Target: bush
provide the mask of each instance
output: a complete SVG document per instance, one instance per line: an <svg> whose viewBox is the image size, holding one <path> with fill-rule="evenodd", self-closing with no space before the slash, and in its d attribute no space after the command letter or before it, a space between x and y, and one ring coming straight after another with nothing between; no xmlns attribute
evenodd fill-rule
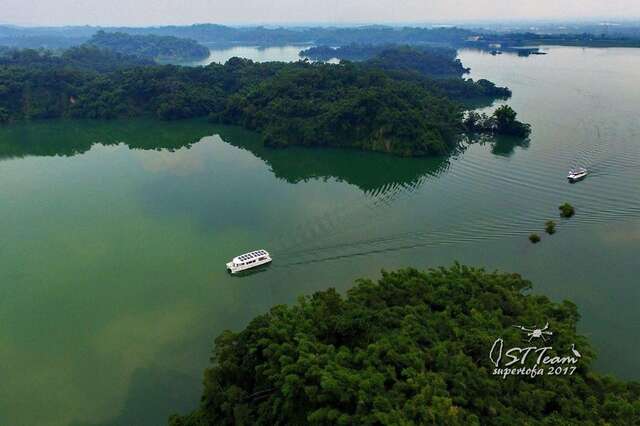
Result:
<svg viewBox="0 0 640 426"><path fill-rule="evenodd" d="M530 242L531 242L534 244L536 244L541 241L541 239L539 235L535 233L531 233L529 237Z"/></svg>
<svg viewBox="0 0 640 426"><path fill-rule="evenodd" d="M545 232L546 230L547 234L552 235L556 232L556 224L554 221L550 220L545 223Z"/></svg>
<svg viewBox="0 0 640 426"><path fill-rule="evenodd" d="M560 206L559 207L560 212L560 216L564 218L569 218L575 215L575 210L573 206L568 203L565 203Z"/></svg>

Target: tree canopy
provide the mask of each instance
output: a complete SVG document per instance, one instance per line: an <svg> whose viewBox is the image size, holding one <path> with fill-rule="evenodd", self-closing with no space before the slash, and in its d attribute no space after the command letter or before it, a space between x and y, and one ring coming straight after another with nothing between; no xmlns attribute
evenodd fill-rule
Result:
<svg viewBox="0 0 640 426"><path fill-rule="evenodd" d="M462 100L483 96L490 99L511 95L507 88L499 88L484 79L476 82L459 78L430 79L418 70L386 68L380 64L358 63L325 64L302 61L295 63L258 63L234 57L224 65L212 64L205 67L192 67L149 65L135 66L136 57L125 56L122 62L112 61L118 53L85 46L67 51L60 57L41 51L20 51L0 60L0 122L22 119L69 117L106 119L150 115L167 120L206 116L216 122L239 125L261 132L265 145L272 147L285 147L293 145L346 147L383 152L403 156L419 156L444 154L457 148L462 130ZM429 62L431 57L420 54L414 59L411 49L403 54L413 58L411 63ZM492 130L498 134L503 127ZM119 64L114 70L110 64Z"/></svg>
<svg viewBox="0 0 640 426"><path fill-rule="evenodd" d="M531 126L517 120L517 114L509 105L502 105L494 111L494 113L490 116L472 111L467 114L464 120L464 125L467 130L471 132L484 132L525 138L529 136L531 132Z"/></svg>
<svg viewBox="0 0 640 426"><path fill-rule="evenodd" d="M586 338L575 333L579 316L575 305L569 302L555 303L545 297L528 293L531 283L516 274L489 272L456 264L452 267L420 271L413 269L384 272L378 282L362 278L344 297L332 289L302 298L294 306L277 306L255 319L241 332L226 331L216 339L211 368L206 369L201 406L190 414L170 418L171 426L238 425L351 425L355 424L514 425L518 424L539 425L575 424L588 425L634 425L640 423L640 384L617 381L594 372L591 365L595 355ZM581 357L573 374L530 377L493 375L489 352L496 337L502 337L507 342L522 342L521 332L513 325L538 323L548 320L554 332L552 347L557 348L580 348Z"/></svg>
<svg viewBox="0 0 640 426"><path fill-rule="evenodd" d="M8 49L0 54L0 66L6 66L45 70L58 69L64 69L103 72L109 72L133 67L154 65L154 61L137 56L128 55L90 45L84 45L70 48L58 54L50 50L38 49Z"/></svg>
<svg viewBox="0 0 640 426"><path fill-rule="evenodd" d="M312 59L325 61L335 58L342 60L357 61L367 61L369 65L382 69L405 70L417 71L423 75L435 77L459 77L468 71L457 57L456 49L442 47L398 45L373 45L352 44L336 48L325 46L312 47L300 52L300 56Z"/></svg>
<svg viewBox="0 0 640 426"><path fill-rule="evenodd" d="M350 64L334 65L301 63L296 66L283 68L277 75L251 86L230 97L225 109L218 115L211 115L215 119L261 131L265 136L265 142L268 146L279 147L294 145L351 147L408 156L443 154L456 147L460 120L460 111L457 105L443 96L435 95L418 84L392 79L382 71Z"/></svg>
<svg viewBox="0 0 640 426"><path fill-rule="evenodd" d="M197 60L206 58L209 54L209 49L194 40L170 36L148 35L133 35L121 32L107 32L100 30L85 44L111 50L123 54L137 56L149 59L168 60Z"/></svg>

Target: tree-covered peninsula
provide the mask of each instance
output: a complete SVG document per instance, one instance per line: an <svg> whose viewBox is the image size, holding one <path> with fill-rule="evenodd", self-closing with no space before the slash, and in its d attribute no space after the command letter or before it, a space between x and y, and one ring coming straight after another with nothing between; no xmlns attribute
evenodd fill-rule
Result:
<svg viewBox="0 0 640 426"><path fill-rule="evenodd" d="M366 61L369 65L383 69L404 70L416 71L424 75L434 77L460 77L470 70L464 67L458 58L456 49L440 47L433 47L401 45L373 45L351 44L346 46L335 48L324 46L311 47L298 53L302 57L317 60L326 61L333 59L356 61Z"/></svg>
<svg viewBox="0 0 640 426"><path fill-rule="evenodd" d="M223 65L213 64L203 67L190 67L151 65L127 67L123 69L91 69L72 55L62 55L56 67L30 66L50 60L36 55L16 62L0 65L0 122L28 119L67 117L106 119L149 115L168 120L207 116L214 122L239 125L260 132L267 147L284 147L292 145L346 147L376 151L404 156L418 156L442 154L454 150L464 129L462 101L482 95L491 99L509 96L508 88L499 88L484 79L477 82L460 78L433 79L411 69L396 70L362 63L321 64L302 61L295 63L260 63L234 58ZM94 55L94 62L105 63L111 54L106 49L83 50L77 53Z"/></svg>
<svg viewBox="0 0 640 426"><path fill-rule="evenodd" d="M462 77L471 70L465 67L457 57L457 51L452 48L399 45L372 45L352 44L334 49L326 46L313 47L300 52L300 56L309 59L327 61L331 59L338 59L358 62L360 66L384 70L398 79L411 80L425 84L432 90L442 91L449 98L463 102L482 99L508 99L512 93L507 87L498 87L493 83L484 79L476 81Z"/></svg>
<svg viewBox="0 0 640 426"><path fill-rule="evenodd" d="M96 33L86 44L104 49L108 49L126 55L131 55L154 60L163 61L177 60L179 61L200 60L208 57L209 53L209 49L194 40L170 36L148 35L133 35L121 32L106 32L101 30Z"/></svg>
<svg viewBox="0 0 640 426"><path fill-rule="evenodd" d="M595 355L586 338L575 332L579 316L576 306L570 302L554 303L547 298L529 293L531 283L516 274L489 272L456 264L452 267L420 272L414 269L384 272L378 282L362 278L344 297L330 289L301 299L294 306L276 306L269 312L254 319L242 332L225 332L216 339L211 366L205 373L203 394L199 408L184 416L172 416L171 426L240 425L328 425L385 424L420 425L635 425L640 423L640 384L622 382L597 373L591 368ZM494 375L497 357L496 342L508 347L551 346L549 357L574 357L572 373L550 374L546 365L543 375ZM547 322L552 333L542 345L530 342L516 326L538 324L541 328ZM528 359L525 365L535 363L537 355Z"/></svg>

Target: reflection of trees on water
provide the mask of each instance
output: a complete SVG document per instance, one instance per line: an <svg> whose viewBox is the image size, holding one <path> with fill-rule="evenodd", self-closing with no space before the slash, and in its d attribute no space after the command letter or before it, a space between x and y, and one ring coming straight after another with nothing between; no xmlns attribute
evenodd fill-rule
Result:
<svg viewBox="0 0 640 426"><path fill-rule="evenodd" d="M490 145L492 154L499 156L508 157L514 154L516 148L518 147L524 149L528 149L530 142L530 138L524 138L511 136L497 135L471 135L464 140L469 144Z"/></svg>
<svg viewBox="0 0 640 426"><path fill-rule="evenodd" d="M90 150L92 145L99 143L105 145L116 145L122 143L132 149L155 150L173 150L189 146L205 136L212 134L212 125L202 120L190 120L171 122L161 122L150 119L134 119L109 121L87 120L58 120L29 122L27 121L0 127L0 159L34 156L73 156L82 154Z"/></svg>
<svg viewBox="0 0 640 426"><path fill-rule="evenodd" d="M206 136L217 134L228 144L247 151L267 164L276 177L290 183L297 183L317 179L333 179L354 185L376 199L398 192L413 191L430 176L437 176L448 167L449 161L447 157L427 158L403 158L382 154L348 149L291 147L284 149L265 148L259 135L237 127L212 125L204 120L188 120L172 122L161 122L149 119L129 120L100 121L84 120L56 120L18 123L0 128L0 159L34 156L73 156L82 154L90 150L93 144L111 145L124 144L131 149L171 151L190 146Z"/></svg>
<svg viewBox="0 0 640 426"><path fill-rule="evenodd" d="M375 197L399 190L413 190L422 184L426 177L440 174L448 167L449 161L447 157L415 158L403 158L394 156L351 149L290 147L285 149L276 149L264 147L259 136L237 128L223 128L219 134L224 141L238 148L246 150L269 165L276 177L290 183L297 183L317 179L334 179L354 185L363 191Z"/></svg>

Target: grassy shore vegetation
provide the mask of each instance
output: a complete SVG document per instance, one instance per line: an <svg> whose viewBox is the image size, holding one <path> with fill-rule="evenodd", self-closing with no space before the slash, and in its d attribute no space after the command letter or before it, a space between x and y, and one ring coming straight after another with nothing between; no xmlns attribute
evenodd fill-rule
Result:
<svg viewBox="0 0 640 426"><path fill-rule="evenodd" d="M316 425L393 424L503 425L530 424L632 425L640 423L640 383L627 383L603 376L592 370L594 352L585 338L575 332L579 317L576 306L569 302L555 303L543 296L529 294L531 283L516 274L489 272L456 264L452 267L422 272L412 269L384 272L377 282L362 278L344 297L330 289L301 299L294 306L277 306L252 321L242 332L225 332L217 338L211 365L205 372L201 404L194 412L169 419L172 426L309 424ZM506 345L523 346L522 334L513 325L534 324L549 320L553 333L553 353L566 353L573 343L582 353L573 375L545 375L532 378L509 376L505 379L493 375L489 352L496 338L502 337Z"/></svg>
<svg viewBox="0 0 640 426"><path fill-rule="evenodd" d="M572 205L568 203L565 203L559 206L560 213L560 216L564 218L570 218L575 215L575 209Z"/></svg>
<svg viewBox="0 0 640 426"><path fill-rule="evenodd" d="M266 146L283 147L294 145L345 147L376 151L404 156L440 155L457 148L460 133L464 131L462 120L462 106L457 99L487 92L494 96L503 89L485 81L476 82L460 79L432 79L410 71L387 70L361 64L345 63L338 65L302 62L292 63L260 63L234 58L223 65L214 64L204 67L189 67L150 65L107 71L79 68L69 57L62 57L60 66L52 67L29 66L29 60L0 66L0 121L63 117L96 118L100 119L149 115L168 120L204 116L209 116L215 122L240 125L262 133ZM516 123L514 114L505 121L505 127L498 117L492 133L510 132ZM96 57L105 50L85 50ZM39 56L33 58L34 63L43 61Z"/></svg>

